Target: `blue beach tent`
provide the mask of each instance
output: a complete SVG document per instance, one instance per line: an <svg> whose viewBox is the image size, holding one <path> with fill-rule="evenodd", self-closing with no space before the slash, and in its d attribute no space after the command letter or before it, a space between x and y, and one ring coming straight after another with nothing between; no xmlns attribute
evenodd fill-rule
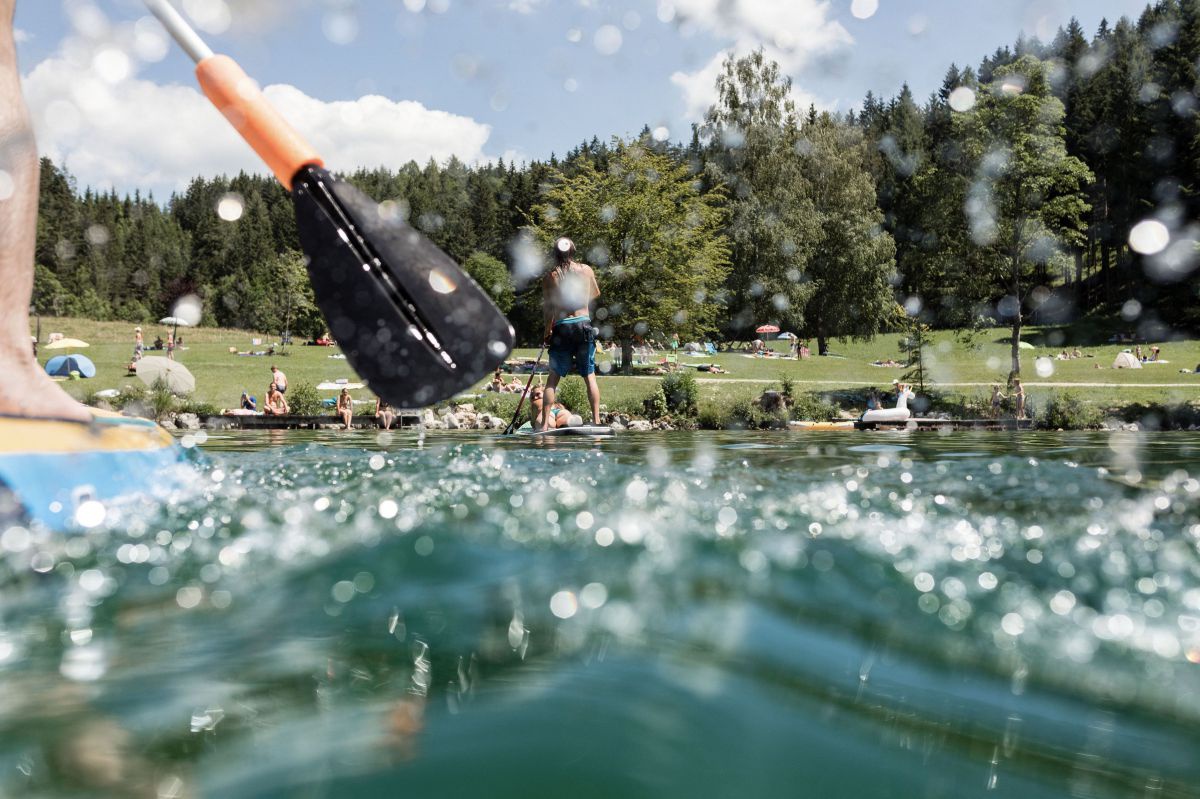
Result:
<svg viewBox="0 0 1200 799"><path fill-rule="evenodd" d="M47 373L52 376L58 376L69 377L72 372L78 372L81 377L86 378L94 377L96 373L96 368L92 361L85 356L76 354L54 356L47 362L45 368Z"/></svg>

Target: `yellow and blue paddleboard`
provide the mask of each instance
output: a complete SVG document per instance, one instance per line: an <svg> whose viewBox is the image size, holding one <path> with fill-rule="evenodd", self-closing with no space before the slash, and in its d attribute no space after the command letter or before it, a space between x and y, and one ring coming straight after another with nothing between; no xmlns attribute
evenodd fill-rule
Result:
<svg viewBox="0 0 1200 799"><path fill-rule="evenodd" d="M132 494L150 492L165 481L169 472L184 459L184 451L164 429L153 421L94 410L92 422L0 416L0 496L0 518L17 517L58 529L77 527L76 511L87 500L105 501Z"/></svg>

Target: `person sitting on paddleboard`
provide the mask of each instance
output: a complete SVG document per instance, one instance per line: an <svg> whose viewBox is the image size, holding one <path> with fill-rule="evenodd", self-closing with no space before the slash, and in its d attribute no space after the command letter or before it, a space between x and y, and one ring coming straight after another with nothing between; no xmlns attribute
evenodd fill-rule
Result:
<svg viewBox="0 0 1200 799"><path fill-rule="evenodd" d="M591 324L590 306L599 298L600 293L592 267L575 261L576 248L570 239L564 237L557 240L554 247L555 267L543 278L543 298L546 323L544 339L548 341L550 371L545 390L546 407L555 408L555 391L562 377L575 372L584 378L594 423L600 425L599 392L595 374L595 332ZM539 430L549 429L551 419L548 415L540 420Z"/></svg>
<svg viewBox="0 0 1200 799"><path fill-rule="evenodd" d="M570 412L567 408L560 403L556 402L549 408L549 423L544 426L542 418L545 407L545 398L543 388L539 386L532 389L530 396L531 423L534 428L541 430L582 425L582 418Z"/></svg>

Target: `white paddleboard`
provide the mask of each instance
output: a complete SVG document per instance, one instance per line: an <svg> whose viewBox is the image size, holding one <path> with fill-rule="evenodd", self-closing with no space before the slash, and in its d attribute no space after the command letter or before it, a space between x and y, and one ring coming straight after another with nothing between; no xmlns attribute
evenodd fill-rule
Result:
<svg viewBox="0 0 1200 799"><path fill-rule="evenodd" d="M542 431L536 431L530 428L524 428L516 430L518 434L538 437L555 436L610 436L616 433L610 426L586 425L555 428Z"/></svg>

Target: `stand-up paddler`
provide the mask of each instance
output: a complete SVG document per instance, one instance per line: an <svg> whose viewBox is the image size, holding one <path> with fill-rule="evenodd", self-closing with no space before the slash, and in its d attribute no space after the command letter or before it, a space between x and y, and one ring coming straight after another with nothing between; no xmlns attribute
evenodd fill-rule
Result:
<svg viewBox="0 0 1200 799"><path fill-rule="evenodd" d="M585 381L594 424L600 425L600 396L595 374L595 329L592 325L591 308L599 298L600 292L592 267L575 261L576 250L572 241L566 237L557 239L554 248L554 268L543 278L543 299L546 324L544 334L548 343L550 372L545 389L543 409L554 408L556 387L563 376L573 373L579 374ZM549 414L543 413L534 422L535 429L544 430L549 428Z"/></svg>

